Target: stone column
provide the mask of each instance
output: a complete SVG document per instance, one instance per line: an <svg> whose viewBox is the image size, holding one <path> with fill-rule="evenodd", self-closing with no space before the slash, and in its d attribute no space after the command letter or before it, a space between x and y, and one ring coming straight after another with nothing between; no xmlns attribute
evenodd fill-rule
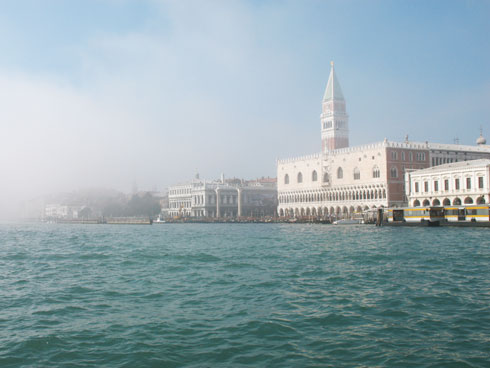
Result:
<svg viewBox="0 0 490 368"><path fill-rule="evenodd" d="M217 188L216 191L216 218L219 218L220 216L220 199L219 188Z"/></svg>
<svg viewBox="0 0 490 368"><path fill-rule="evenodd" d="M237 216L240 217L242 216L242 207L241 194L242 190L241 188L237 188L237 202L238 206L237 211Z"/></svg>

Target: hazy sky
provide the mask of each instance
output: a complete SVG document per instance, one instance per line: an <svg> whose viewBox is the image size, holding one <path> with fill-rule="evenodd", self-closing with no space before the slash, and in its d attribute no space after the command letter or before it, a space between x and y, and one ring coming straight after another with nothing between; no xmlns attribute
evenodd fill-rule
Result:
<svg viewBox="0 0 490 368"><path fill-rule="evenodd" d="M332 59L347 101L352 145L388 139L401 141L407 133L412 140L452 143L456 136L464 144L474 144L481 125L490 139L490 1L308 1L256 1L32 0L4 0L0 5L0 208L7 198L97 186L129 191L135 180L141 189L161 188L191 178L198 169L202 177L214 178L220 175L243 177L275 176L275 159L320 151L320 120L321 101Z"/></svg>

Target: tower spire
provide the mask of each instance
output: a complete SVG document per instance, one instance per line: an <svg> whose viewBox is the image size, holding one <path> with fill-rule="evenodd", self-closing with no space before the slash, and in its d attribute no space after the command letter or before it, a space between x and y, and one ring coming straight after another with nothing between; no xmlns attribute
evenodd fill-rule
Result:
<svg viewBox="0 0 490 368"><path fill-rule="evenodd" d="M334 63L335 62L331 61L331 69L326 89L324 95L323 100L335 99L336 100L344 100L344 97L337 77L335 72Z"/></svg>
<svg viewBox="0 0 490 368"><path fill-rule="evenodd" d="M330 73L322 102L321 126L322 138L322 151L324 152L349 146L348 116L346 112L345 101L338 79L336 75L333 61L330 62L331 68Z"/></svg>

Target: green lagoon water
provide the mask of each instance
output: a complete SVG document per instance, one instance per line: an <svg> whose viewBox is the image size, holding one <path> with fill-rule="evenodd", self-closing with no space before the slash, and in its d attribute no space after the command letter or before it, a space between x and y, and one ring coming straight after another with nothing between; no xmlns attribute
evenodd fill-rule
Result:
<svg viewBox="0 0 490 368"><path fill-rule="evenodd" d="M490 229L414 228L377 228L373 226L342 226L286 224L170 224L147 226L95 225L1 224L0 229L0 367L370 367L490 367Z"/></svg>

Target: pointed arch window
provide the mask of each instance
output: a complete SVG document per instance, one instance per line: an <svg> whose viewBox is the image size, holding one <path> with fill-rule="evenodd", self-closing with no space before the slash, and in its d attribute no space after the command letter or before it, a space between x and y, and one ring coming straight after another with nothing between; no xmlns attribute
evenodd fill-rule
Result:
<svg viewBox="0 0 490 368"><path fill-rule="evenodd" d="M284 178L284 184L289 184L289 176L287 173Z"/></svg>
<svg viewBox="0 0 490 368"><path fill-rule="evenodd" d="M390 171L391 178L398 178L398 171L396 167L392 167Z"/></svg>
<svg viewBox="0 0 490 368"><path fill-rule="evenodd" d="M338 179L342 179L343 177L343 171L341 167L338 167L337 172L337 177Z"/></svg>
<svg viewBox="0 0 490 368"><path fill-rule="evenodd" d="M302 183L303 181L303 177L301 172L299 172L297 176L297 183Z"/></svg>
<svg viewBox="0 0 490 368"><path fill-rule="evenodd" d="M315 169L312 173L312 181L314 181L314 182L318 180L318 177L317 172Z"/></svg>
<svg viewBox="0 0 490 368"><path fill-rule="evenodd" d="M373 167L372 175L373 173L373 178L380 178L380 170L378 166L377 165Z"/></svg>
<svg viewBox="0 0 490 368"><path fill-rule="evenodd" d="M354 180L360 180L360 172L359 168L356 167L353 172Z"/></svg>

